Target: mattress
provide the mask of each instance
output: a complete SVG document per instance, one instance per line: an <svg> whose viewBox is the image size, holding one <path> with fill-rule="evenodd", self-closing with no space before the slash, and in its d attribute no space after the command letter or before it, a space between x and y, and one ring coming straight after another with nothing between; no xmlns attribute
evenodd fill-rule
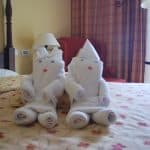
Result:
<svg viewBox="0 0 150 150"><path fill-rule="evenodd" d="M3 91L0 95L0 150L65 150L150 150L150 84L132 83L116 83L110 82L108 83L112 100L110 107L116 111L118 117L117 122L109 127L109 128L91 123L86 128L82 129L72 129L68 127L65 120L66 114L65 108L60 109L58 110L59 122L55 128L51 129L46 129L42 127L37 123L29 126L19 126L15 124L12 119L12 114L16 108L22 106L20 93L19 86L19 82L20 78L13 77L11 78L7 78L7 82L1 82L5 80L0 80L0 90L3 86ZM7 85L11 84L11 86Z"/></svg>

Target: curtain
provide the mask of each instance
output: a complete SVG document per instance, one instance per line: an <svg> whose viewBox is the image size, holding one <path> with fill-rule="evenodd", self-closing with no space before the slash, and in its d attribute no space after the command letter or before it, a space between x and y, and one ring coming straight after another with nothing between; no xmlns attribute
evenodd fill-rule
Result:
<svg viewBox="0 0 150 150"><path fill-rule="evenodd" d="M101 54L100 52L105 53L105 58L102 57L104 61L104 77L109 71L112 77L125 79L130 82L143 82L144 78L144 64L145 54L146 20L146 11L140 7L140 0L71 0L71 32L72 36L78 36L88 38L94 42L96 48L101 58Z"/></svg>

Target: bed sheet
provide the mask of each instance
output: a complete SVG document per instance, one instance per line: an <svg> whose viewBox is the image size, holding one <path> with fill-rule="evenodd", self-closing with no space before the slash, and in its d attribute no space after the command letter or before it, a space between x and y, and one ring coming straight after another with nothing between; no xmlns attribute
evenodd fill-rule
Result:
<svg viewBox="0 0 150 150"><path fill-rule="evenodd" d="M21 78L25 77L22 75L23 76L19 75L21 76L16 76L4 77L0 77L0 94L3 93L10 91L17 90L20 88L20 84Z"/></svg>
<svg viewBox="0 0 150 150"><path fill-rule="evenodd" d="M112 97L111 107L116 111L118 118L116 123L112 125L108 128L92 123L85 128L78 130L69 128L66 124L65 118L66 112L62 109L59 110L59 122L55 128L51 129L46 129L42 127L37 123L26 127L18 126L13 123L12 116L13 113L16 108L22 105L21 101L20 92L18 89L5 92L0 94L0 150L64 150L126 150L150 150L150 84L123 83L108 83L110 89L111 99Z"/></svg>

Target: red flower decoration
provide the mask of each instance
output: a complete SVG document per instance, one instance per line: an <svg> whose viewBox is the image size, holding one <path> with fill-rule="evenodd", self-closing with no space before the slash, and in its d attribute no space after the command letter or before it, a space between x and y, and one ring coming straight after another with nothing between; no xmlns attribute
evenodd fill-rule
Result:
<svg viewBox="0 0 150 150"><path fill-rule="evenodd" d="M26 150L33 150L37 147L36 146L32 144L28 144L26 147Z"/></svg>
<svg viewBox="0 0 150 150"><path fill-rule="evenodd" d="M120 114L120 117L123 119L127 118L126 117L126 115L122 114Z"/></svg>
<svg viewBox="0 0 150 150"><path fill-rule="evenodd" d="M149 145L150 147L150 140L145 140L144 143L144 145Z"/></svg>
<svg viewBox="0 0 150 150"><path fill-rule="evenodd" d="M123 150L121 149L125 148L127 147L119 143L116 144L111 146L114 148L111 150Z"/></svg>
<svg viewBox="0 0 150 150"><path fill-rule="evenodd" d="M93 69L92 66L88 66L88 70L92 70Z"/></svg>
<svg viewBox="0 0 150 150"><path fill-rule="evenodd" d="M0 139L3 138L4 138L4 133L0 132Z"/></svg>
<svg viewBox="0 0 150 150"><path fill-rule="evenodd" d="M133 98L128 98L128 102L129 101L133 100Z"/></svg>
<svg viewBox="0 0 150 150"><path fill-rule="evenodd" d="M57 131L53 129L54 130L51 129L49 129L47 130L49 134L55 134Z"/></svg>
<svg viewBox="0 0 150 150"><path fill-rule="evenodd" d="M45 68L44 67L43 72L47 72L48 70L49 69Z"/></svg>
<svg viewBox="0 0 150 150"><path fill-rule="evenodd" d="M119 96L123 96L120 94L116 94L116 96L121 97Z"/></svg>
<svg viewBox="0 0 150 150"><path fill-rule="evenodd" d="M78 147L82 147L86 148L89 147L90 144L86 142L80 142L78 145Z"/></svg>
<svg viewBox="0 0 150 150"><path fill-rule="evenodd" d="M92 130L92 132L91 130L92 134L96 135L100 135L102 133L101 130Z"/></svg>
<svg viewBox="0 0 150 150"><path fill-rule="evenodd" d="M129 107L125 105L119 107L127 109Z"/></svg>
<svg viewBox="0 0 150 150"><path fill-rule="evenodd" d="M61 114L66 115L68 113L65 111L61 111Z"/></svg>
<svg viewBox="0 0 150 150"><path fill-rule="evenodd" d="M148 127L148 124L144 122L138 122L138 125L144 127Z"/></svg>
<svg viewBox="0 0 150 150"><path fill-rule="evenodd" d="M119 122L114 123L119 126L123 125L123 123L118 121Z"/></svg>

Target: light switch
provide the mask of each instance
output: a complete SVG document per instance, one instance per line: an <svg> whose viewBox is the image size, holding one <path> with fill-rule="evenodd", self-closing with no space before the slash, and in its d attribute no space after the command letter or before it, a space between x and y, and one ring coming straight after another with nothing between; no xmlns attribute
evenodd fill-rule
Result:
<svg viewBox="0 0 150 150"><path fill-rule="evenodd" d="M23 49L21 55L24 56L29 56L30 55L30 51L28 49L24 49L24 51Z"/></svg>

